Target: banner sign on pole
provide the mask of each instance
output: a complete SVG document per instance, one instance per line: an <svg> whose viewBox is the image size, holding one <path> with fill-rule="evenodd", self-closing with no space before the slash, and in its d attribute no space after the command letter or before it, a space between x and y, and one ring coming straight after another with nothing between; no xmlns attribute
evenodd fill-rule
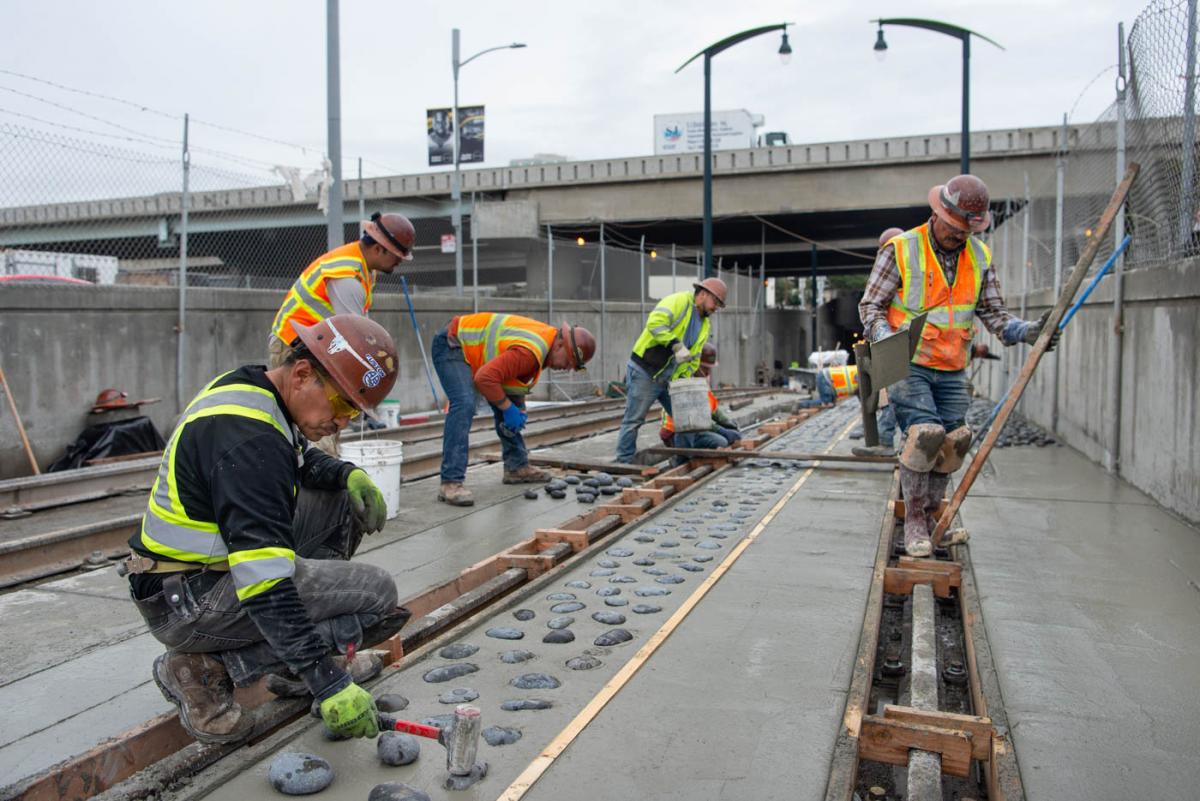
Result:
<svg viewBox="0 0 1200 801"><path fill-rule="evenodd" d="M454 165L453 146L454 124L452 108L427 109L428 161L429 166ZM484 106L459 106L459 112L462 122L459 164L481 163L484 159Z"/></svg>

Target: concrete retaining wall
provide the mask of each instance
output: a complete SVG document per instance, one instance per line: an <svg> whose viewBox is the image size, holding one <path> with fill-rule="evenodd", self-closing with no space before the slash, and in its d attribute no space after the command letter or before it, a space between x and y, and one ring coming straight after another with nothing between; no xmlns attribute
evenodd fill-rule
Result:
<svg viewBox="0 0 1200 801"><path fill-rule="evenodd" d="M1200 520L1200 412L1196 396L1200 390L1200 259L1189 259L1165 266L1131 270L1125 274L1123 355L1119 465L1119 475L1192 523ZM1112 280L1106 277L1068 325L1058 352L1043 359L1021 402L1020 412L1048 429L1054 413L1053 396L1054 359L1058 358L1058 438L1103 465L1113 442L1111 390L1114 370L1110 351L1113 339ZM1005 362L986 362L975 384L982 393L998 401L1016 378L1027 349L1020 345L1005 352ZM1033 320L1055 301L1050 290L1029 293L1027 316ZM1020 309L1020 296L1009 296L1010 308ZM1004 350L994 338L986 337L995 350Z"/></svg>
<svg viewBox="0 0 1200 801"><path fill-rule="evenodd" d="M87 423L87 411L99 391L107 387L121 387L137 398L160 397L163 402L143 408L165 435L171 430L176 412L177 290L170 289L64 286L5 286L0 289L0 359L38 461L43 468L59 457ZM216 374L245 363L265 361L266 335L280 299L279 292L217 289L189 289L185 402ZM717 315L717 342L720 352L719 382L752 384L757 360L801 360L808 315L794 311L768 311L763 321L742 309ZM407 412L433 408L433 401L403 296L377 294L372 316L397 337L401 373L393 393ZM638 302L609 303L602 354L586 375L592 381L621 379L630 348L645 321ZM413 299L425 346L451 316L471 311L471 300L420 294ZM6 400L0 404L0 478L31 473ZM597 301L555 301L554 318L566 317L600 335L601 312ZM545 300L491 299L485 308L546 318ZM585 392L579 378L559 373L555 382L574 396ZM550 381L543 380L534 398L548 398Z"/></svg>

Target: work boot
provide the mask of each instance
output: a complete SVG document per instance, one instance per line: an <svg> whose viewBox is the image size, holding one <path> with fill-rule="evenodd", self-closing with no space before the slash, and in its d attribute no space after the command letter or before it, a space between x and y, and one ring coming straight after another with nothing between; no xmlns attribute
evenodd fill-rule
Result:
<svg viewBox="0 0 1200 801"><path fill-rule="evenodd" d="M551 476L545 471L529 465L525 465L521 467L511 471L505 469L502 480L504 484L544 483L550 480Z"/></svg>
<svg viewBox="0 0 1200 801"><path fill-rule="evenodd" d="M926 509L929 495L929 473L915 471L902 465L899 469L902 493L905 506L904 533L904 544L907 555L914 557L928 557L932 552L932 545L928 526Z"/></svg>
<svg viewBox="0 0 1200 801"><path fill-rule="evenodd" d="M474 505L474 499L472 493L460 482L447 482L441 484L438 493L437 500L456 506L466 507Z"/></svg>
<svg viewBox="0 0 1200 801"><path fill-rule="evenodd" d="M890 446L882 445L874 446L856 446L851 449L853 455L863 457L891 457L896 455L896 450Z"/></svg>
<svg viewBox="0 0 1200 801"><path fill-rule="evenodd" d="M348 666L346 656L340 655L333 658L337 666L349 673L354 683L361 685L365 682L379 675L383 666L382 659L375 653L358 653ZM303 680L290 673L285 674L269 674L266 678L266 688L278 697L303 697L311 694Z"/></svg>
<svg viewBox="0 0 1200 801"><path fill-rule="evenodd" d="M228 744L238 742L249 736L253 729L252 715L244 710L233 698L233 683L221 662L210 654L168 652L155 659L152 672L155 681L165 698L178 707L180 723L187 732L202 743Z"/></svg>
<svg viewBox="0 0 1200 801"><path fill-rule="evenodd" d="M938 510L944 497L945 491L949 481L949 475L938 472L930 472L929 477L929 500L925 508L927 527L931 537L936 528L940 518ZM969 534L964 527L946 529L939 544L942 547L963 544L969 540Z"/></svg>

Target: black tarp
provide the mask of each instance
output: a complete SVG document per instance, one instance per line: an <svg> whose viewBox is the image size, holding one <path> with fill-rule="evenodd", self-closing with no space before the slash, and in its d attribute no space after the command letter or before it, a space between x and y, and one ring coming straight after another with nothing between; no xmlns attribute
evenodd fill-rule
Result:
<svg viewBox="0 0 1200 801"><path fill-rule="evenodd" d="M67 449L65 454L48 467L47 472L55 472L83 467L87 461L101 458L163 450L166 442L147 416L139 416L118 422L98 424L86 427L78 437Z"/></svg>

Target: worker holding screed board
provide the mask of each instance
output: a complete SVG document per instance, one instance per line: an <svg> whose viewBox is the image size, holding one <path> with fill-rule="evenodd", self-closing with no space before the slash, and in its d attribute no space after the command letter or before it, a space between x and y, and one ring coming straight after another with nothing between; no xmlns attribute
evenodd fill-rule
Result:
<svg viewBox="0 0 1200 801"><path fill-rule="evenodd" d="M154 659L153 677L165 697L178 707L181 726L202 743L236 743L253 733L253 716L234 701L233 686L248 686L266 675L266 688L279 695L313 695L329 730L345 736L375 736L379 725L372 696L358 684L378 673L383 664L375 655L339 656L359 646L376 644L398 632L410 614L397 604L397 587L387 570L350 560L364 532L381 529L387 514L383 495L363 471L307 444L344 428L351 418L371 411L393 386L398 372L394 340L375 322L356 315L334 315L312 326L296 325L297 340L274 369L249 364L214 379L189 403L167 446L139 531L129 539L132 555L117 567L128 578L133 602L167 652Z"/></svg>
<svg viewBox="0 0 1200 801"><path fill-rule="evenodd" d="M928 197L933 214L926 223L891 238L879 252L859 308L865 336L873 343L903 329L916 316L928 314L906 378L888 387L889 399L906 439L899 457L901 486L905 503L905 549L910 556L927 557L932 551L931 533L950 475L960 467L971 443L971 432L964 422L970 398L966 368L971 349L972 327L976 318L1006 345L1035 343L1050 312L1035 321L1020 320L1006 309L988 246L974 236L990 227L989 188L977 176L960 175L930 189ZM943 542L964 541L966 531L951 532ZM1058 341L1056 331L1049 348Z"/></svg>

